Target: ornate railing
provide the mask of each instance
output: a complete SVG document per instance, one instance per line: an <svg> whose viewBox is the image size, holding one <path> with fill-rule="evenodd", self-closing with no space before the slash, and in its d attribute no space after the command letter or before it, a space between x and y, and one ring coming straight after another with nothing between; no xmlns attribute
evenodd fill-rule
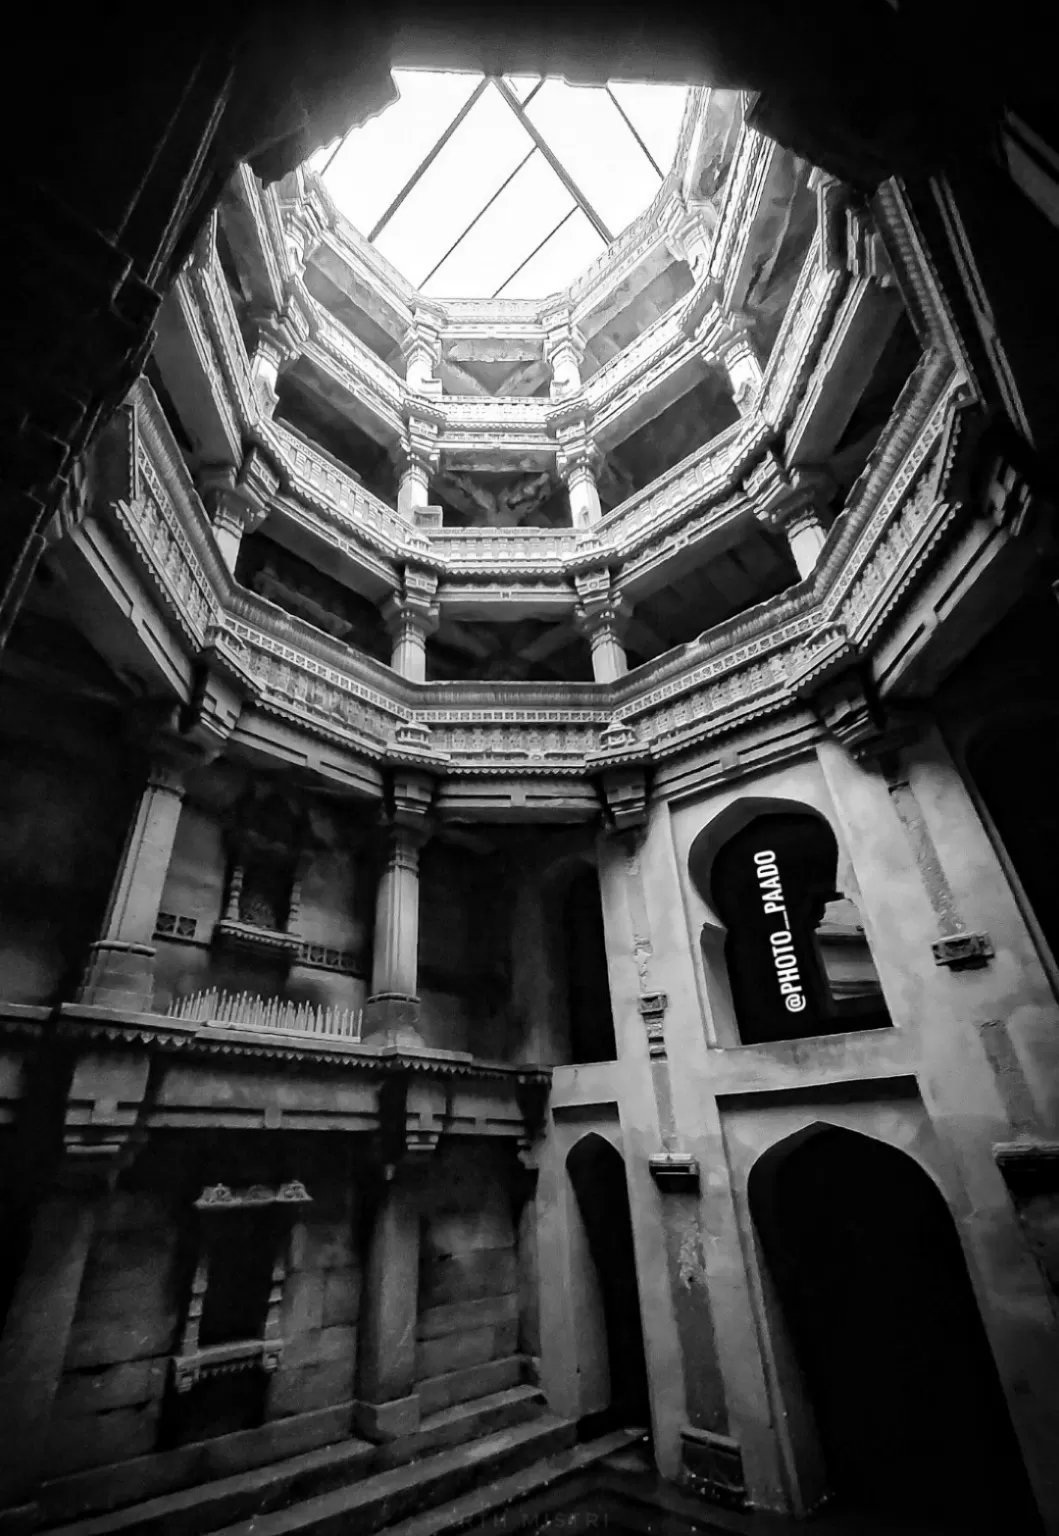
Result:
<svg viewBox="0 0 1059 1536"><path fill-rule="evenodd" d="M634 733L638 753L660 759L698 739L795 703L790 687L823 630L861 638L884 623L955 511L945 500L940 445L961 405L963 384L945 359L922 368L845 519L860 532L839 537L820 569L816 592L807 588L773 599L612 685L428 684L417 689L311 627L234 588L212 544L212 533L147 387L141 382L123 416L132 466L110 508L131 550L194 651L204 651L234 680L248 703L312 735L331 739L373 759L410 759L452 774L528 773L580 775L607 755L607 729L620 722Z"/></svg>
<svg viewBox="0 0 1059 1536"><path fill-rule="evenodd" d="M249 992L233 993L214 988L173 999L167 1010L167 1017L219 1027L264 1032L268 1031L319 1036L355 1042L360 1040L363 1016L362 1010L322 1007L275 998L267 999Z"/></svg>

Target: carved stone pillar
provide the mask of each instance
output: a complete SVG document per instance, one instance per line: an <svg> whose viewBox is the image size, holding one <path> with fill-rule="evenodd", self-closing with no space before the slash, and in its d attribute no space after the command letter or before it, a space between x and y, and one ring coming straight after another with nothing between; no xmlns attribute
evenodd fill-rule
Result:
<svg viewBox="0 0 1059 1536"><path fill-rule="evenodd" d="M125 843L100 940L93 944L78 998L81 1004L149 1012L153 993L153 938L180 815L186 773L202 758L188 751L183 743L168 743L154 750L147 781Z"/></svg>
<svg viewBox="0 0 1059 1536"><path fill-rule="evenodd" d="M362 1313L358 1331L357 1397L354 1420L358 1432L371 1441L381 1442L414 1432L419 1427L420 1408L415 1386L416 1331L419 1275L420 1223L419 1175L415 1163L401 1162L383 1185L370 1237L365 1271Z"/></svg>
<svg viewBox="0 0 1059 1536"><path fill-rule="evenodd" d="M545 346L545 359L551 371L550 396L553 401L562 400L577 392L582 385L581 366L584 357L585 343L584 338L575 326L563 325L550 332Z"/></svg>
<svg viewBox="0 0 1059 1536"><path fill-rule="evenodd" d="M568 490L572 525L576 528L589 527L600 519L602 511L597 483L592 468L589 463L583 461L569 468L565 477Z"/></svg>
<svg viewBox="0 0 1059 1536"><path fill-rule="evenodd" d="M404 770L395 776L392 814L386 828L386 855L377 891L371 993L365 1006L364 1038L383 1038L388 1043L421 1046L418 1027L419 852L431 833L427 813L433 793L433 782L428 775Z"/></svg>
<svg viewBox="0 0 1059 1536"><path fill-rule="evenodd" d="M437 397L442 394L442 383L434 377L434 371L440 361L441 354L439 332L439 321L417 309L412 325L406 333L402 343L406 366L405 378L408 389L414 393Z"/></svg>
<svg viewBox="0 0 1059 1536"><path fill-rule="evenodd" d="M814 466L798 466L788 472L774 455L770 455L747 480L747 489L755 504L755 514L764 525L774 531L781 531L786 538L800 578L804 580L813 573L826 540L830 519L827 502L834 489L834 480L826 469Z"/></svg>
<svg viewBox="0 0 1059 1536"><path fill-rule="evenodd" d="M804 507L790 515L783 524L783 530L800 577L805 580L815 568L827 537L827 530L821 513L812 505Z"/></svg>
<svg viewBox="0 0 1059 1536"><path fill-rule="evenodd" d="M718 343L714 343L711 349L727 371L736 406L741 415L745 415L754 404L760 391L763 374L754 346L744 323L730 320Z"/></svg>
<svg viewBox="0 0 1059 1536"><path fill-rule="evenodd" d="M418 401L409 410L405 434L397 456L397 464L399 479L398 512L414 523L418 515L428 509L431 479L438 467L439 457L436 440L443 420L425 401Z"/></svg>
<svg viewBox="0 0 1059 1536"><path fill-rule="evenodd" d="M395 823L388 828L386 860L377 891L375 938L372 974L372 998L395 997L414 1000L416 996L419 917L419 853L425 838L424 830Z"/></svg>
<svg viewBox="0 0 1059 1536"><path fill-rule="evenodd" d="M284 222L285 233L293 271L298 277L302 274L323 233L323 224L317 211L307 199L301 198L286 210Z"/></svg>
<svg viewBox="0 0 1059 1536"><path fill-rule="evenodd" d="M676 259L685 261L697 280L705 273L712 247L714 230L716 225L716 213L711 204L706 204L693 211L689 209L683 196L678 195L670 204L663 223L663 230L667 246Z"/></svg>
<svg viewBox="0 0 1059 1536"><path fill-rule="evenodd" d="M609 574L596 572L575 579L581 601L575 612L575 624L590 641L593 676L596 682L614 682L628 671L627 657L621 636L630 613L630 606L609 583Z"/></svg>
<svg viewBox="0 0 1059 1536"><path fill-rule="evenodd" d="M591 440L583 421L578 421L572 433L559 428L560 445L556 461L558 470L568 489L572 527L588 528L600 520L602 511L597 482L597 476L602 463L602 456Z"/></svg>
<svg viewBox="0 0 1059 1536"><path fill-rule="evenodd" d="M271 418L278 402L278 380L281 370L296 358L308 333L308 322L296 305L290 304L282 315L272 309L253 316L257 327L256 345L250 361L252 381L256 395L264 413Z"/></svg>
<svg viewBox="0 0 1059 1536"><path fill-rule="evenodd" d="M383 613L393 644L391 663L394 671L408 680L420 683L426 681L426 640L438 627L439 607L434 597L438 579L432 572L405 570L404 592L393 594L384 605Z"/></svg>
<svg viewBox="0 0 1059 1536"><path fill-rule="evenodd" d="M279 473L256 447L249 450L238 473L232 466L208 466L199 474L198 483L204 506L211 518L218 547L228 569L234 574L243 536L261 525L268 514L268 504L279 485Z"/></svg>

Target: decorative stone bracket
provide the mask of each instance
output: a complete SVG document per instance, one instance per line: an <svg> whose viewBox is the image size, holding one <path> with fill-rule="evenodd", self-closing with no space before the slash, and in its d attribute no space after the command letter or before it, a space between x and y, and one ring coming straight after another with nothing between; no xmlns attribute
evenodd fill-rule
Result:
<svg viewBox="0 0 1059 1536"><path fill-rule="evenodd" d="M947 966L955 970L978 968L987 964L995 953L989 934L965 932L943 937L932 944L932 951L936 965Z"/></svg>
<svg viewBox="0 0 1059 1536"><path fill-rule="evenodd" d="M649 1155L648 1159L651 1176L663 1193L693 1193L698 1191L700 1186L700 1171L698 1161L689 1153L667 1151Z"/></svg>
<svg viewBox="0 0 1059 1536"><path fill-rule="evenodd" d="M668 995L663 992L641 994L637 1004L643 1020L648 1041L649 1055L653 1058L666 1058L666 1049L663 1030L665 1012L668 1005Z"/></svg>
<svg viewBox="0 0 1059 1536"><path fill-rule="evenodd" d="M631 764L609 769L601 775L602 795L612 829L616 832L622 832L644 825L647 815L647 791L646 770L642 764Z"/></svg>
<svg viewBox="0 0 1059 1536"><path fill-rule="evenodd" d="M746 1489L740 1444L733 1437L684 1425L681 1429L683 1481L705 1497L725 1506L739 1508L746 1504Z"/></svg>

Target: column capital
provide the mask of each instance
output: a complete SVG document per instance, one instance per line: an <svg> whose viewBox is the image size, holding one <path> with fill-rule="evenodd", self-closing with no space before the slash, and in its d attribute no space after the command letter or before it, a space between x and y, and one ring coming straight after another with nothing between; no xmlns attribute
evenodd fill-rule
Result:
<svg viewBox="0 0 1059 1536"><path fill-rule="evenodd" d="M422 832L426 841L433 828L428 818L435 793L436 783L433 775L414 769L395 769L391 778L387 824L402 828L410 832Z"/></svg>
<svg viewBox="0 0 1059 1536"><path fill-rule="evenodd" d="M777 531L784 530L794 517L804 514L823 520L826 516L828 503L836 488L834 477L826 467L806 465L787 468L774 451L769 449L764 458L745 479L745 489L753 504L754 514L764 525Z"/></svg>
<svg viewBox="0 0 1059 1536"><path fill-rule="evenodd" d="M282 310L267 308L250 309L250 319L255 328L255 339L258 347L267 347L275 353L280 367L293 362L300 353L310 333L310 323L302 305L294 295L289 295Z"/></svg>
<svg viewBox="0 0 1059 1536"><path fill-rule="evenodd" d="M610 638L621 638L633 612L633 606L628 599L613 592L605 600L578 604L574 611L574 626L588 638L593 646Z"/></svg>
<svg viewBox="0 0 1059 1536"><path fill-rule="evenodd" d="M395 642L410 636L426 641L438 629L440 609L438 602L416 593L394 592L383 604L382 613L390 638Z"/></svg>
<svg viewBox="0 0 1059 1536"><path fill-rule="evenodd" d="M296 270L302 271L322 238L326 227L324 219L311 201L307 199L302 199L285 209L284 230Z"/></svg>
<svg viewBox="0 0 1059 1536"><path fill-rule="evenodd" d="M568 316L551 324L546 332L544 344L544 359L551 367L560 353L569 353L579 366L583 361L588 341L580 329Z"/></svg>

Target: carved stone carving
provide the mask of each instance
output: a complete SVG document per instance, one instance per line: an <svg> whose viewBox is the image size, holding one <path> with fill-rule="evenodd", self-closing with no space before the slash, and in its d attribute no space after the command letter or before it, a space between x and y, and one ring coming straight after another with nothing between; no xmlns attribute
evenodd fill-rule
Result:
<svg viewBox="0 0 1059 1536"><path fill-rule="evenodd" d="M554 491L552 477L546 472L518 476L508 484L497 488L490 487L471 474L449 470L437 476L437 488L456 508L470 517L472 523L492 527L515 527L525 522Z"/></svg>

